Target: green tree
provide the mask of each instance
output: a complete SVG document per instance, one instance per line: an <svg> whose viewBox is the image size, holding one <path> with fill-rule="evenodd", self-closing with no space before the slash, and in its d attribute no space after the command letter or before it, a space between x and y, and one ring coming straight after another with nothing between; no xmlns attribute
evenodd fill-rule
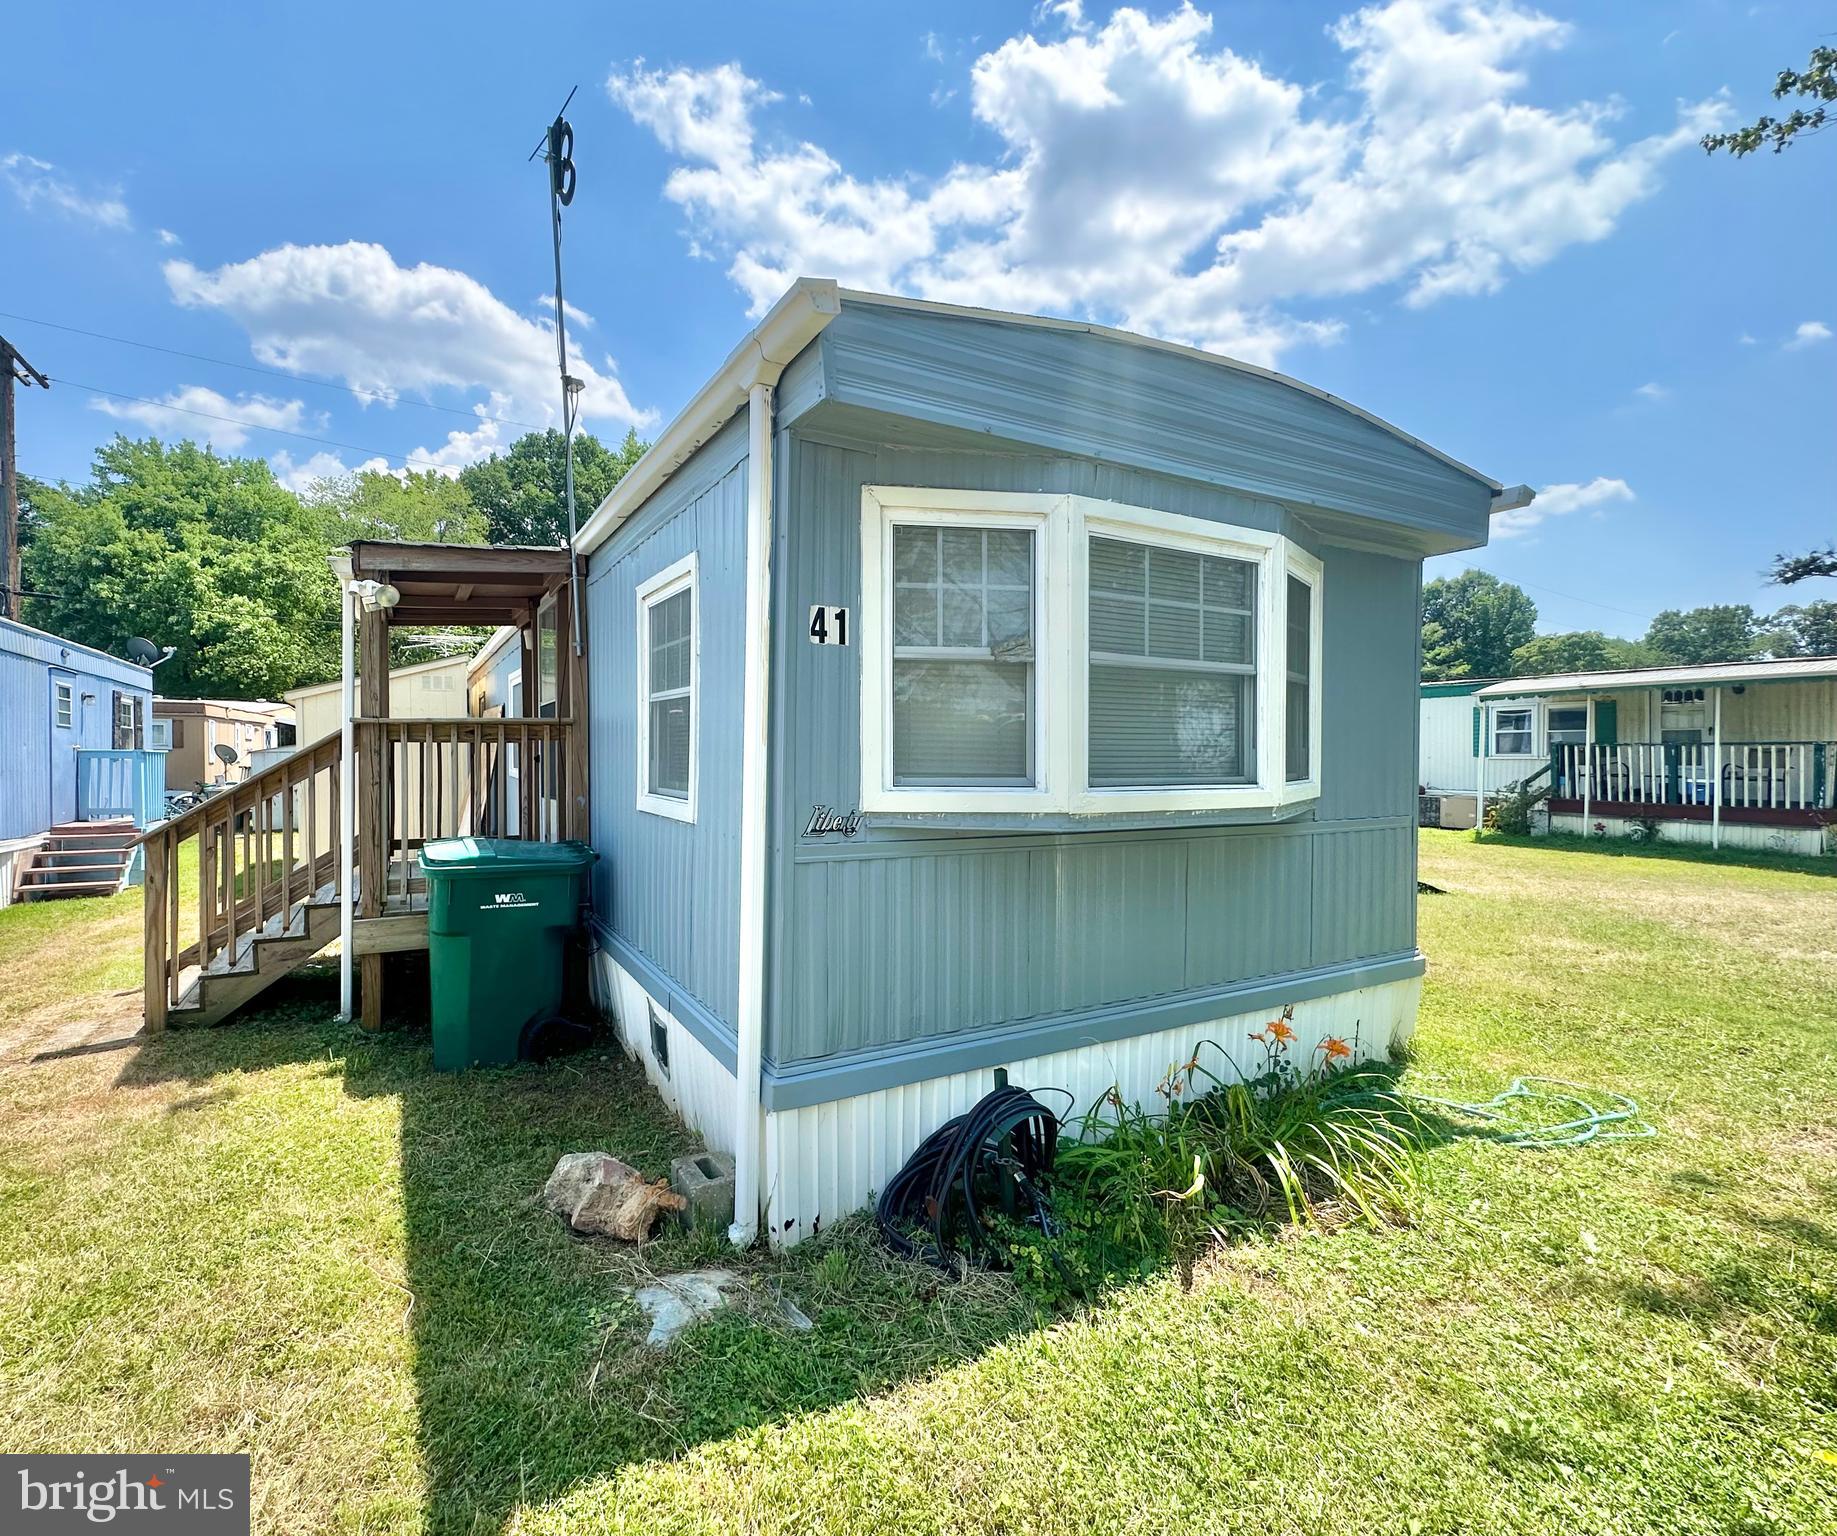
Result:
<svg viewBox="0 0 1837 1536"><path fill-rule="evenodd" d="M565 442L560 430L527 433L513 443L506 454L496 455L462 469L459 481L485 519L488 541L495 545L560 546L568 541L565 495ZM630 430L617 449L610 449L591 433L580 433L575 440L575 497L578 522L583 523L648 447Z"/></svg>
<svg viewBox="0 0 1837 1536"><path fill-rule="evenodd" d="M1512 675L1524 676L1617 669L1656 664L1661 660L1642 643L1609 636L1600 631L1582 631L1541 635L1515 650L1512 659Z"/></svg>
<svg viewBox="0 0 1837 1536"><path fill-rule="evenodd" d="M1431 580L1423 589L1423 641L1425 678L1502 677L1510 674L1514 651L1533 640L1537 607L1523 590L1486 572L1470 570L1456 577Z"/></svg>
<svg viewBox="0 0 1837 1536"><path fill-rule="evenodd" d="M175 446L118 437L97 451L88 486L21 482L30 503L30 542L23 552L27 587L50 595L29 601L27 620L71 639L121 654L127 638L139 635L176 650L156 675L161 692L177 696L264 697L337 671L337 594L319 522L259 459L223 458L188 441Z"/></svg>
<svg viewBox="0 0 1837 1536"><path fill-rule="evenodd" d="M341 547L359 539L468 545L479 545L487 542L487 521L460 480L434 472L395 474L367 471L318 481L301 497L306 507L318 515L328 546Z"/></svg>
<svg viewBox="0 0 1837 1536"><path fill-rule="evenodd" d="M1755 660L1763 649L1758 618L1751 607L1744 604L1702 606L1688 611L1667 610L1654 617L1643 642L1669 664L1690 664Z"/></svg>
<svg viewBox="0 0 1837 1536"><path fill-rule="evenodd" d="M1797 107L1781 120L1764 114L1750 125L1729 132L1708 134L1699 142L1708 154L1726 149L1739 158L1771 144L1775 153L1780 153L1798 138L1809 136L1829 125L1829 103L1837 102L1837 48L1822 46L1813 49L1805 71L1781 70L1771 93L1777 101L1796 95L1820 104L1809 108Z"/></svg>
<svg viewBox="0 0 1837 1536"><path fill-rule="evenodd" d="M1770 654L1781 657L1837 655L1837 601L1822 600L1782 608L1769 618L1765 637Z"/></svg>
<svg viewBox="0 0 1837 1536"><path fill-rule="evenodd" d="M1815 548L1801 555L1777 555L1770 569L1769 578L1774 585L1792 585L1804 580L1825 577L1837 577L1837 545Z"/></svg>

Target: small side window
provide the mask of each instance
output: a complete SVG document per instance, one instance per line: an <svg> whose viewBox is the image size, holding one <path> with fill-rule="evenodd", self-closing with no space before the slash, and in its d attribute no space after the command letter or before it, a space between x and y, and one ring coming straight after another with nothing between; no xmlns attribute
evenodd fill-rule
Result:
<svg viewBox="0 0 1837 1536"><path fill-rule="evenodd" d="M1533 749L1533 711L1529 708L1501 708L1494 711L1492 756L1529 756Z"/></svg>
<svg viewBox="0 0 1837 1536"><path fill-rule="evenodd" d="M637 588L638 631L637 638L638 727L637 802L639 809L689 823L696 819L697 757L697 684L699 653L696 558L692 553Z"/></svg>
<svg viewBox="0 0 1837 1536"><path fill-rule="evenodd" d="M74 715L74 702L72 685L62 681L54 683L54 723L58 729L69 729L73 727Z"/></svg>
<svg viewBox="0 0 1837 1536"><path fill-rule="evenodd" d="M661 1074L667 1079L670 1075L669 1044L667 1027L654 1005L647 1003L651 1054Z"/></svg>

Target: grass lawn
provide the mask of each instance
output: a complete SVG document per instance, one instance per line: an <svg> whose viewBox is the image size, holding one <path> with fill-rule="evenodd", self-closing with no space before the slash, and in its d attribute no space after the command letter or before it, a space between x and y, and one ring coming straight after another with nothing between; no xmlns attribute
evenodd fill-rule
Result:
<svg viewBox="0 0 1837 1536"><path fill-rule="evenodd" d="M1074 1531L1798 1533L1837 1529L1837 880L1809 869L1617 855L1423 834L1421 941L1432 962L1408 1085L1430 1094L1484 1098L1520 1071L1554 1074L1633 1093L1661 1130L1656 1140L1562 1152L1520 1152L1468 1137L1434 1150L1423 1218L1410 1229L1245 1243L1069 1319L1038 1318L1000 1276L960 1283L888 1260L860 1223L751 1269L763 1297L777 1283L817 1322L812 1335L786 1334L765 1305L704 1323L662 1356L640 1348L630 1282L714 1257L715 1246L675 1237L637 1253L572 1240L530 1201L560 1151L602 1146L656 1174L689 1142L629 1068L607 1055L455 1078L433 1075L424 1031L361 1038L331 1022L332 979L300 978L240 1023L39 1062L17 1048L0 1059L0 1435L6 1449L250 1451L261 1531ZM137 983L133 896L0 912L0 1040Z"/></svg>

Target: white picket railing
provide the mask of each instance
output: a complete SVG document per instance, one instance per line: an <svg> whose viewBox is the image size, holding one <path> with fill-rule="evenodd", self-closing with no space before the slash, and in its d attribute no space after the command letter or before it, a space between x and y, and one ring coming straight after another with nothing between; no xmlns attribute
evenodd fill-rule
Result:
<svg viewBox="0 0 1837 1536"><path fill-rule="evenodd" d="M1580 744L1559 745L1552 749L1553 796L1563 799L1589 798L1595 802L1660 805L1712 805L1718 798L1725 809L1805 810L1830 808L1837 796L1832 777L1837 768L1837 745L1811 742L1724 742L1719 764L1712 744L1623 743L1586 748ZM1583 762L1587 753L1589 769L1585 785ZM1711 789L1719 778L1719 792Z"/></svg>

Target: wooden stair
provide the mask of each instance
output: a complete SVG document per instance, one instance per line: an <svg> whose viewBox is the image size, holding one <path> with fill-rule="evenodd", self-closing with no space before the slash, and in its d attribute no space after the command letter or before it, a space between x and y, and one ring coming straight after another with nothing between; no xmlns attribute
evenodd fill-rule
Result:
<svg viewBox="0 0 1837 1536"><path fill-rule="evenodd" d="M339 899L335 884L327 883L285 913L275 913L261 927L241 934L232 952L219 950L204 967L188 966L179 976L180 998L167 1012L169 1025L215 1025L331 944L339 936Z"/></svg>
<svg viewBox="0 0 1837 1536"><path fill-rule="evenodd" d="M59 824L49 830L44 843L15 881L15 896L21 900L40 900L82 896L108 896L122 891L133 868L139 834L130 818Z"/></svg>

